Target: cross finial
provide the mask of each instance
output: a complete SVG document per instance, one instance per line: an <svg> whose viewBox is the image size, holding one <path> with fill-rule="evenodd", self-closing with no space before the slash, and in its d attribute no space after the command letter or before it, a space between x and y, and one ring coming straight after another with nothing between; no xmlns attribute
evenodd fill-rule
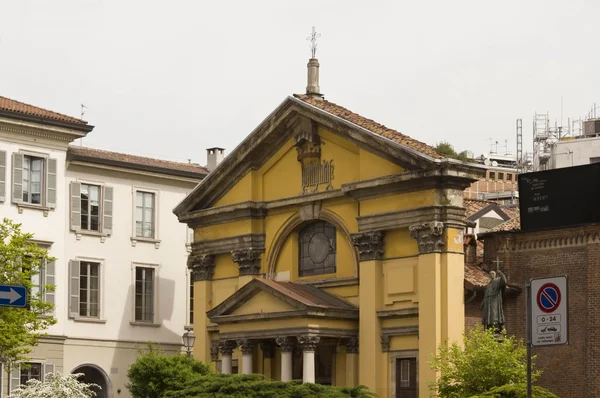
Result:
<svg viewBox="0 0 600 398"><path fill-rule="evenodd" d="M317 46L317 40L321 35L322 34L316 32L314 25L312 28L312 33L308 38L307 36L307 40L311 42L310 46L311 50L312 58L315 58Z"/></svg>
<svg viewBox="0 0 600 398"><path fill-rule="evenodd" d="M491 262L496 264L496 267L498 271L499 269L499 265L504 262L498 259L500 258L498 257L497 256L495 261L493 261Z"/></svg>

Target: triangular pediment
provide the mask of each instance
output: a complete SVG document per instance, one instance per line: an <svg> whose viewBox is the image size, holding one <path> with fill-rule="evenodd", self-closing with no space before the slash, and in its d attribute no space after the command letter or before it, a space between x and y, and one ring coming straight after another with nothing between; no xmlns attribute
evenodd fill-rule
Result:
<svg viewBox="0 0 600 398"><path fill-rule="evenodd" d="M251 170L256 170L268 162L291 138L302 139L303 135L309 134L311 129L322 127L344 140L407 171L418 171L431 169L439 166L442 157L431 147L393 130L362 117L330 102L322 100L314 100L305 96L296 96L287 98L198 185L190 195L173 210L180 219L188 213L209 208L228 192Z"/></svg>
<svg viewBox="0 0 600 398"><path fill-rule="evenodd" d="M335 313L346 318L351 318L358 315L358 309L351 304L335 296L313 286L288 282L279 282L257 278L245 285L216 307L207 313L208 318L217 323L228 318L235 319L243 319L255 315L279 313L293 313L297 315L302 315Z"/></svg>

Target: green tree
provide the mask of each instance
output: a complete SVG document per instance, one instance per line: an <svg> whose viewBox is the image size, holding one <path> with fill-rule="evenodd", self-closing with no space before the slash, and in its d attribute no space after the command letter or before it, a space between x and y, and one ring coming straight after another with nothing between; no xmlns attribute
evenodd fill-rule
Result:
<svg viewBox="0 0 600 398"><path fill-rule="evenodd" d="M149 343L147 352L140 348L138 351L139 356L128 370L128 374L129 382L126 387L128 388L133 398L158 398L162 397L165 391L181 388L190 380L194 379L198 376L209 374L211 370L210 366L204 363L182 354L174 355L164 355L159 348L155 344Z"/></svg>
<svg viewBox="0 0 600 398"><path fill-rule="evenodd" d="M526 384L512 384L493 388L488 392L475 396L469 398L527 398L527 388ZM533 386L532 391L532 398L558 398L558 396L543 388L538 386Z"/></svg>
<svg viewBox="0 0 600 398"><path fill-rule="evenodd" d="M431 384L430 388L442 398L465 398L483 394L495 387L500 387L505 385L526 383L527 376L526 369L526 348L523 342L512 336L508 336L504 332L500 341L496 339L492 330L485 330L480 326L468 330L463 334L463 346L456 343L442 345L430 363L431 367L441 374L437 382ZM542 372L535 369L532 373L533 382ZM532 357L532 363L536 358Z"/></svg>
<svg viewBox="0 0 600 398"><path fill-rule="evenodd" d="M338 387L309 383L303 383L299 381L284 382L264 380L263 375L226 375L213 373L208 375L201 376L189 381L184 388L169 390L164 394L163 398L178 398L182 397L191 398L308 398L366 398L375 397L364 386L354 387Z"/></svg>
<svg viewBox="0 0 600 398"><path fill-rule="evenodd" d="M37 286L37 292L28 295L27 302L27 308L0 307L0 363L5 365L6 370L10 372L18 361L25 361L33 346L38 344L40 337L44 336L47 328L56 323L55 319L48 315L54 304L46 303L43 298L43 291L54 291L54 285ZM0 284L25 286L28 292L34 291L32 277L40 274L40 270L49 262L56 260L49 256L46 250L39 248L32 240L33 234L21 232L21 225L4 218L0 225Z"/></svg>
<svg viewBox="0 0 600 398"><path fill-rule="evenodd" d="M60 373L49 373L44 376L44 382L34 379L29 380L25 385L20 385L16 390L11 393L10 398L91 398L97 395L92 389L101 387L94 384L87 384L77 380L85 374L68 374L64 375Z"/></svg>
<svg viewBox="0 0 600 398"><path fill-rule="evenodd" d="M435 148L437 152L449 158L457 159L463 161L470 162L474 161L467 156L467 151L463 151L459 153L454 149L453 145L446 141L441 142L436 144Z"/></svg>

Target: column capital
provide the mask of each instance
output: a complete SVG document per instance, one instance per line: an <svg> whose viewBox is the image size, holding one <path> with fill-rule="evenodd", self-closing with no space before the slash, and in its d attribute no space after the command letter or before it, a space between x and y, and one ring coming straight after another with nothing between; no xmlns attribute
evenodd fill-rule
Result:
<svg viewBox="0 0 600 398"><path fill-rule="evenodd" d="M273 358L274 356L274 347L273 342L269 340L270 341L264 341L260 342L260 348L263 353L263 357L266 358Z"/></svg>
<svg viewBox="0 0 600 398"><path fill-rule="evenodd" d="M260 258L262 250L251 248L246 249L242 249L236 250L231 251L232 261L238 264L239 271L239 275L255 275L260 274L261 268Z"/></svg>
<svg viewBox="0 0 600 398"><path fill-rule="evenodd" d="M253 350L256 345L256 341L255 341L248 339L238 339L237 341L237 345L240 349L243 355L244 354L250 354L254 351Z"/></svg>
<svg viewBox="0 0 600 398"><path fill-rule="evenodd" d="M282 352L292 352L294 348L295 344L295 343L292 337L277 337L275 340L276 343L280 348Z"/></svg>
<svg viewBox="0 0 600 398"><path fill-rule="evenodd" d="M422 254L437 252L441 252L446 244L443 241L444 223L437 221L413 225L409 227L410 234L412 238L417 240L419 253Z"/></svg>
<svg viewBox="0 0 600 398"><path fill-rule="evenodd" d="M346 348L346 353L351 354L358 354L359 343L359 339L355 337L351 337L353 338L346 338L342 340L342 344L344 344Z"/></svg>
<svg viewBox="0 0 600 398"><path fill-rule="evenodd" d="M381 342L382 352L389 352L390 350L390 336L381 336Z"/></svg>
<svg viewBox="0 0 600 398"><path fill-rule="evenodd" d="M219 342L217 341L212 341L210 351L211 361L214 362L218 361L219 347Z"/></svg>
<svg viewBox="0 0 600 398"><path fill-rule="evenodd" d="M372 232L367 232L352 235L352 242L355 247L357 247L359 254L359 260L361 261L378 260L383 259L384 253L384 243L385 231L374 231Z"/></svg>
<svg viewBox="0 0 600 398"><path fill-rule="evenodd" d="M216 263L215 262L215 256L208 254L192 254L188 256L187 265L191 272L191 276L193 281L199 281L212 280Z"/></svg>
<svg viewBox="0 0 600 398"><path fill-rule="evenodd" d="M309 335L302 335L297 337L298 341L298 342L301 347L303 351L303 352L310 351L314 352L316 348L316 346L319 342L320 341L320 337L319 336Z"/></svg>
<svg viewBox="0 0 600 398"><path fill-rule="evenodd" d="M233 350L236 346L236 342L231 340L222 340L224 341L219 341L218 345L219 351L220 351L222 356L227 355L231 356Z"/></svg>

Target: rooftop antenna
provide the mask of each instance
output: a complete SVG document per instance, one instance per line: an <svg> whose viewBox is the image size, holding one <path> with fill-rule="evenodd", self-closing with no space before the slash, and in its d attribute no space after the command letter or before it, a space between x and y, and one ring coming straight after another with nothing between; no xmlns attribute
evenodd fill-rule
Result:
<svg viewBox="0 0 600 398"><path fill-rule="evenodd" d="M305 40L310 41L311 54L313 59L316 57L317 43L318 38L320 38L321 34L316 32L315 27L316 26L313 26L311 35Z"/></svg>
<svg viewBox="0 0 600 398"><path fill-rule="evenodd" d="M83 105L85 104L80 104L80 119L84 120L83 119L83 117L86 112L87 106ZM83 144L83 136L80 140L80 146L84 145Z"/></svg>

